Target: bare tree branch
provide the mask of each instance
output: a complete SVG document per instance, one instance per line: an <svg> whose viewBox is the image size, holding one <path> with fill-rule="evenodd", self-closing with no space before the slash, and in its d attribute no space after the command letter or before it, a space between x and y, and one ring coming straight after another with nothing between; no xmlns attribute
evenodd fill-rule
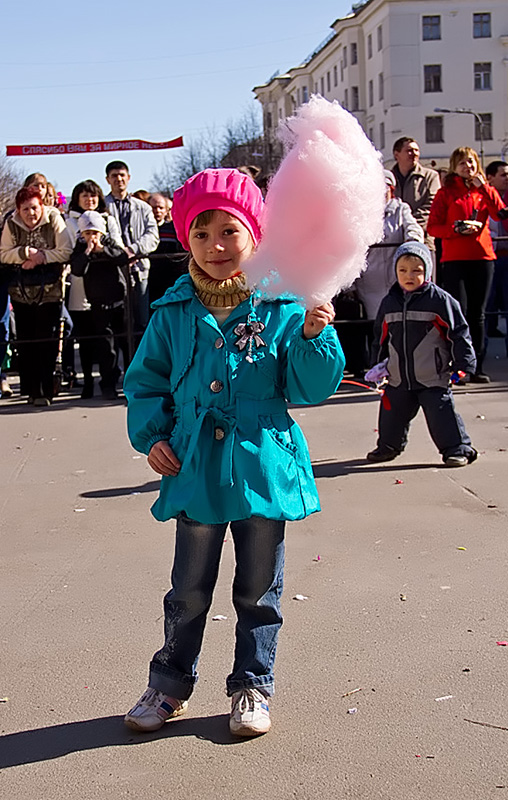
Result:
<svg viewBox="0 0 508 800"><path fill-rule="evenodd" d="M21 186L23 182L22 176L16 162L9 159L2 153L0 156L0 216L3 217L6 212L14 207L14 198L17 191Z"/></svg>

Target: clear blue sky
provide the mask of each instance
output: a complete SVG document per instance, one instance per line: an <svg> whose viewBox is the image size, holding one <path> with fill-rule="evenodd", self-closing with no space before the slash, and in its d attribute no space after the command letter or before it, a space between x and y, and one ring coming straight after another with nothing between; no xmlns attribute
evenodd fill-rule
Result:
<svg viewBox="0 0 508 800"><path fill-rule="evenodd" d="M330 24L351 11L351 0L320 0L316 3L300 0L242 2L238 0L183 0L154 3L129 0L45 3L31 1L7 4L3 12L0 56L1 84L0 144L37 144L138 138L161 142L183 134L185 140L213 127L219 131L227 121L240 117L252 101L252 87L265 81L278 69L283 71L301 62L330 32ZM23 175L40 170L66 194L79 181L91 176L105 188L104 169L110 154L89 154L16 158ZM129 163L132 177L131 189L149 188L151 177L171 150L119 155Z"/></svg>

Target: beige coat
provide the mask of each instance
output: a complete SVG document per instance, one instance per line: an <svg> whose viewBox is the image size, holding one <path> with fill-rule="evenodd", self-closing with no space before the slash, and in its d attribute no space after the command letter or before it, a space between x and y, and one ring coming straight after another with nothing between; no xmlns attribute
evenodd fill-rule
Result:
<svg viewBox="0 0 508 800"><path fill-rule="evenodd" d="M72 250L72 243L65 222L57 209L44 206L41 219L34 228L28 228L22 220L17 211L6 221L2 234L0 244L0 262L7 264L21 264L29 258L28 248L35 248L45 253L46 263L64 263L69 260Z"/></svg>
<svg viewBox="0 0 508 800"><path fill-rule="evenodd" d="M409 205L416 220L425 231L425 243L434 250L433 238L427 235L427 224L432 202L440 187L440 181L438 172L430 168L423 167L418 162L414 169L407 175L404 183L402 185L401 174L397 164L392 169L396 182L395 195L400 198Z"/></svg>

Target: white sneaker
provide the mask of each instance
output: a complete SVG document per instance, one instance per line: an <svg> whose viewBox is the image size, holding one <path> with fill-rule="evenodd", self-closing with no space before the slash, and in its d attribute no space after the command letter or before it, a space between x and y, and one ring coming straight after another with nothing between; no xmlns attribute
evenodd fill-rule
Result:
<svg viewBox="0 0 508 800"><path fill-rule="evenodd" d="M126 726L138 731L155 731L159 729L169 720L184 714L188 706L188 701L181 701L166 695L161 692L149 687L144 693L135 705L126 715L124 719Z"/></svg>
<svg viewBox="0 0 508 800"><path fill-rule="evenodd" d="M247 688L237 692L232 695L232 706L229 725L231 733L237 736L254 736L266 733L270 730L271 724L267 697L260 690L253 688Z"/></svg>

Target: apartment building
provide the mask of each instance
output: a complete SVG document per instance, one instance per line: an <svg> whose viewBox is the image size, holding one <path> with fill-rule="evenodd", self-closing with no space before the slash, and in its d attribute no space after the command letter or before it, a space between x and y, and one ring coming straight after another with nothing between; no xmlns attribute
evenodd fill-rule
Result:
<svg viewBox="0 0 508 800"><path fill-rule="evenodd" d="M466 144L484 151L485 161L502 157L508 160L508 1L504 0L369 0L354 5L351 14L332 23L332 32L304 62L254 88L255 95L263 107L265 158L270 169L276 166L280 153L276 130L279 121L290 115L314 93L339 102L354 114L387 163L392 162L392 143L402 135L414 136L421 146L423 164L445 165L453 148ZM462 109L473 113L456 113L454 109Z"/></svg>

